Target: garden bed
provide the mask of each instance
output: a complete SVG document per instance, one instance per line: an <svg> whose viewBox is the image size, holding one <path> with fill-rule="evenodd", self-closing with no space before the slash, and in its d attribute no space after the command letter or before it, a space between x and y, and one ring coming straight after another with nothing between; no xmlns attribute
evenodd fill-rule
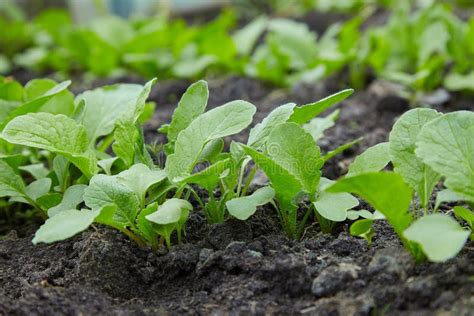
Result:
<svg viewBox="0 0 474 316"><path fill-rule="evenodd" d="M248 221L228 220L224 223L210 226L200 210L191 211L184 242L167 250L164 246L157 252L140 248L125 236L110 229L97 225L72 239L50 245L32 245L31 240L36 228L34 224L10 232L0 243L0 313L9 315L96 314L144 315L161 314L294 314L341 315L404 314L429 315L447 313L451 315L469 315L474 308L473 257L472 241L457 257L443 264L425 263L417 265L401 245L396 235L384 221L375 223L376 234L370 247L365 240L349 236L347 223L339 225L333 234L322 234L315 223L307 228L301 241L291 241L283 234L274 210L264 206ZM385 84L375 80L367 90L358 92L340 105L341 115L337 125L329 130L320 145L323 153L362 135L363 141L333 159L325 166L324 175L332 179L342 176L355 156L371 146L386 140L395 120L410 107L407 101L392 94ZM297 86L289 91L273 89L258 81L231 77L209 80L209 108L240 98L258 106L254 122L258 122L277 106L291 101L300 105L320 99L339 90L333 79L315 87ZM157 138L156 128L169 120L177 102L190 83L183 81L165 81L159 83L149 97L157 103L155 115L145 128L147 143ZM474 110L473 103L454 97L435 109L445 112L463 109ZM246 140L247 134L242 132L236 140Z"/></svg>

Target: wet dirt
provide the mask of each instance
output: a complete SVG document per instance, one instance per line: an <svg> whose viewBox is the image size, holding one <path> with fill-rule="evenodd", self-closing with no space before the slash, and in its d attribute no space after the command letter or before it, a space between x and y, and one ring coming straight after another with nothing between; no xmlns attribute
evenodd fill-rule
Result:
<svg viewBox="0 0 474 316"><path fill-rule="evenodd" d="M13 229L0 243L0 314L11 315L149 315L163 314L264 315L269 314L292 315L470 315L474 309L473 243L468 244L457 258L443 264L424 263L417 266L401 246L395 234L385 222L375 224L377 233L370 248L365 240L349 237L347 223L340 226L333 235L319 233L316 224L310 224L301 242L289 240L282 234L273 209L262 208L247 222L229 219L224 224L209 226L199 209L192 213L188 222L186 241L167 250L163 248L156 253L139 247L117 232L98 225L69 240L51 245L32 246L31 240L35 224L18 233ZM358 137L365 137L361 142L329 162L323 172L324 176L335 179L344 174L355 155L372 145L386 140L394 121L410 107L407 101L384 89L384 85L376 81L364 91L357 92L337 107L341 109L340 119L320 143L323 153ZM345 87L332 80L313 86L298 86L289 90L275 89L256 80L237 77L209 79L210 96L208 109L236 99L248 100L258 108L253 124L258 123L270 110L289 101L300 105L318 100ZM161 140L155 129L168 121L177 102L190 83L186 81L164 81L157 84L150 97L157 105L154 117L145 127L146 141ZM434 108L444 111L473 108L473 104L455 96ZM245 142L247 132L231 138Z"/></svg>

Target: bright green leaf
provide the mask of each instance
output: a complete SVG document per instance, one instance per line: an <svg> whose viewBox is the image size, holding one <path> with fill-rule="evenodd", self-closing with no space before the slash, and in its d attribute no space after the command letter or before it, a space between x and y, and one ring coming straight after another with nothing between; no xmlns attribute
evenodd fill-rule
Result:
<svg viewBox="0 0 474 316"><path fill-rule="evenodd" d="M146 219L154 223L164 225L169 224L176 223L180 220L183 211L191 211L193 208L191 204L188 201L180 199L173 198L166 201L161 205L157 207L159 208L155 212L146 216Z"/></svg>
<svg viewBox="0 0 474 316"><path fill-rule="evenodd" d="M226 202L226 206L230 214L240 220L246 220L257 211L257 207L269 203L273 199L275 195L275 191L270 187L264 187L257 190L249 196L235 198Z"/></svg>
<svg viewBox="0 0 474 316"><path fill-rule="evenodd" d="M142 164L136 164L129 169L122 172L116 176L117 183L125 185L129 188L133 190L138 196L144 199L147 191L151 186L160 182L166 179L166 174L164 170L150 170L146 165Z"/></svg>
<svg viewBox="0 0 474 316"><path fill-rule="evenodd" d="M404 231L403 235L409 240L420 244L423 251L430 261L437 262L442 262L455 257L462 248L470 234L470 232L459 225L453 218L446 215L438 214L430 214L418 219L409 227Z"/></svg>
<svg viewBox="0 0 474 316"><path fill-rule="evenodd" d="M347 89L336 93L323 99L316 102L298 107L295 108L293 113L289 120L291 122L295 122L299 124L304 124L334 105L341 102L351 95L355 91L352 89Z"/></svg>
<svg viewBox="0 0 474 316"><path fill-rule="evenodd" d="M321 166L320 159L320 150L311 136L301 127L294 123L284 123L275 127L269 136L267 144L267 150L269 157L296 177L306 192L311 194L315 192L321 175L320 170Z"/></svg>
<svg viewBox="0 0 474 316"><path fill-rule="evenodd" d="M85 101L85 108L82 120L82 123L86 129L90 143L95 143L98 137L110 134L113 130L117 121L125 112L129 112L134 113L137 101L145 88L140 85L134 84L119 84L100 88L93 90L84 92L76 97L76 104L83 100ZM144 99L143 104L144 107Z"/></svg>
<svg viewBox="0 0 474 316"><path fill-rule="evenodd" d="M13 196L17 197L21 197L25 195L25 185L21 177L17 174L14 171L7 163L0 159L0 197Z"/></svg>
<svg viewBox="0 0 474 316"><path fill-rule="evenodd" d="M209 94L207 82L203 80L201 80L188 87L188 88L181 98L173 114L171 122L168 128L167 137L169 142L175 142L180 132L188 127L192 121L203 113L204 113L207 103Z"/></svg>
<svg viewBox="0 0 474 316"><path fill-rule="evenodd" d="M37 231L33 239L33 243L35 244L43 242L46 243L50 243L66 239L88 228L100 212L100 210L83 210L79 211L74 209L70 209L61 212L55 216L48 219Z"/></svg>
<svg viewBox="0 0 474 316"><path fill-rule="evenodd" d="M48 217L52 217L65 210L75 209L79 204L83 202L84 192L88 185L78 184L77 185L73 185L67 188L61 201L59 204L53 207L48 210Z"/></svg>
<svg viewBox="0 0 474 316"><path fill-rule="evenodd" d="M98 210L109 205L114 204L118 207L113 216L113 221L123 227L130 226L134 226L135 220L140 204L139 198L133 190L127 186L118 182L116 176L109 176L98 174L92 178L89 185L84 192L84 201L87 206L94 210Z"/></svg>
<svg viewBox="0 0 474 316"><path fill-rule="evenodd" d="M474 202L474 112L464 111L458 111L447 114L426 124L423 128L418 137L415 153L419 157L434 170L446 178L445 182L445 186L455 192L467 197Z"/></svg>
<svg viewBox="0 0 474 316"><path fill-rule="evenodd" d="M239 132L249 125L256 110L252 104L244 101L233 101L204 113L191 122L189 126L180 133L177 139L174 153L167 157L166 165L165 169L171 182L176 178L189 175L197 162L205 144L215 139L234 134Z"/></svg>
<svg viewBox="0 0 474 316"><path fill-rule="evenodd" d="M86 130L83 126L78 124L73 120L63 115L54 115L47 113L30 113L30 114L17 117L8 123L1 135L3 138L11 143L33 147L47 150L64 156L77 166L87 177L91 177L97 170L95 155L88 148L88 143Z"/></svg>
<svg viewBox="0 0 474 316"><path fill-rule="evenodd" d="M372 172L359 175L353 177L343 178L327 189L328 192L344 192L353 193L359 195L385 216L388 221L401 238L403 235L403 231L409 226L413 219L411 214L408 211L412 198L413 192L404 182L401 176L395 173L387 172Z"/></svg>
<svg viewBox="0 0 474 316"><path fill-rule="evenodd" d="M389 145L388 141L383 143L380 143L371 147L366 150L361 154L357 156L353 162L349 167L349 170L346 176L348 177L358 175L363 173L381 171L389 163L391 159L389 149Z"/></svg>
<svg viewBox="0 0 474 316"><path fill-rule="evenodd" d="M260 149L267 141L269 135L274 128L278 125L287 122L293 112L295 105L294 103L289 103L280 106L275 109L268 114L262 121L262 122L254 126L250 131L248 140L247 145L255 148Z"/></svg>
<svg viewBox="0 0 474 316"><path fill-rule="evenodd" d="M270 180L272 188L275 190L275 194L280 204L282 204L282 208L290 208L294 206L294 199L302 190L302 185L298 179L282 166L269 157L259 152L248 146L242 145L246 154L252 157L258 167L262 169Z"/></svg>
<svg viewBox="0 0 474 316"><path fill-rule="evenodd" d="M323 118L321 118L317 117L313 119L308 123L304 124L303 127L307 132L311 134L311 135L316 142L324 136L324 132L335 125L335 121L338 119L340 110L336 110L327 116Z"/></svg>
<svg viewBox="0 0 474 316"><path fill-rule="evenodd" d="M434 171L415 155L415 145L419 134L424 125L442 115L435 110L429 109L417 108L409 111L403 114L394 125L390 134L390 152L395 172L399 173L407 184L418 193L422 206L426 208L432 193L434 187L440 179L440 175Z"/></svg>
<svg viewBox="0 0 474 316"><path fill-rule="evenodd" d="M331 221L338 222L346 220L347 216L347 211L357 206L359 203L358 199L357 199L350 194L345 192L335 193L326 192L325 189L335 182L325 178L321 178L320 184L318 190L318 194L316 200L313 204L317 212L323 217Z"/></svg>

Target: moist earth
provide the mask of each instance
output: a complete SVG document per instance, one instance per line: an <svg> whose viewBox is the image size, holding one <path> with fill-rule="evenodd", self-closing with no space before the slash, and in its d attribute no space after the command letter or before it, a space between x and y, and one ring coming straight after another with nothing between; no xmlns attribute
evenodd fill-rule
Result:
<svg viewBox="0 0 474 316"><path fill-rule="evenodd" d="M471 315L474 308L474 290L473 243L469 242L456 258L442 264L424 263L417 265L400 244L392 229L383 221L376 223L376 234L370 247L365 240L349 236L347 223L338 226L334 234L321 234L316 224L309 225L301 241L288 240L282 233L273 210L263 206L248 222L229 219L225 223L209 226L200 210L193 211L188 222L186 241L167 250L163 248L156 253L140 248L121 234L102 226L96 226L69 240L50 245L32 245L31 238L38 224L13 228L0 242L0 315L145 315L168 314L260 315L269 314L346 315ZM338 106L341 110L339 121L320 143L323 153L359 137L364 137L362 141L329 162L322 174L334 180L344 174L354 157L370 146L385 141L394 122L409 106L408 101L394 94L394 87L375 80L366 90L358 92ZM238 98L249 101L257 106L254 125L276 107L287 102L294 102L300 105L316 101L343 88L336 79L314 86L301 85L289 90L271 88L260 81L238 77L209 79L210 96L209 109ZM155 130L162 124L168 122L177 102L191 82L174 80L160 82L149 97L158 104L154 116L144 129L147 142L164 140ZM427 96L426 100L434 100L432 107L444 111L474 108L472 100L440 93ZM245 141L249 130L231 139ZM120 82L143 82L135 78L124 78ZM77 92L91 87L76 85L73 89ZM96 82L95 87L111 82Z"/></svg>

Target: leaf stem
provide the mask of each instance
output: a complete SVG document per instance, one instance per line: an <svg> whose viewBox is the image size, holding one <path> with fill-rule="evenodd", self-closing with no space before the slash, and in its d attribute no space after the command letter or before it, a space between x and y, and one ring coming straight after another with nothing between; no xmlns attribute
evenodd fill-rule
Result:
<svg viewBox="0 0 474 316"><path fill-rule="evenodd" d="M101 152L105 152L109 147L112 143L114 139L113 134L111 134L109 135L103 139L99 146L98 146L97 150Z"/></svg>
<svg viewBox="0 0 474 316"><path fill-rule="evenodd" d="M255 175L257 170L257 166L255 165L254 165L251 170L248 176L244 187L242 191L240 196L245 196L250 185Z"/></svg>
<svg viewBox="0 0 474 316"><path fill-rule="evenodd" d="M127 235L130 239L134 241L141 247L146 247L147 244L145 240L144 240L139 236L138 236L129 230L125 228L120 228L119 230L123 233Z"/></svg>

